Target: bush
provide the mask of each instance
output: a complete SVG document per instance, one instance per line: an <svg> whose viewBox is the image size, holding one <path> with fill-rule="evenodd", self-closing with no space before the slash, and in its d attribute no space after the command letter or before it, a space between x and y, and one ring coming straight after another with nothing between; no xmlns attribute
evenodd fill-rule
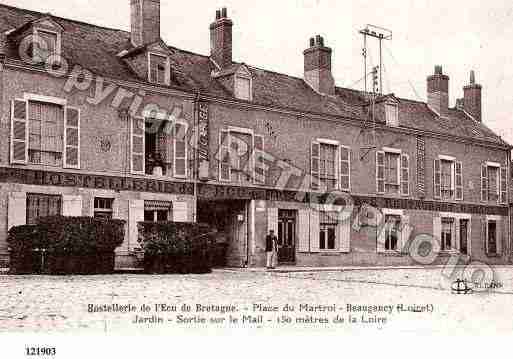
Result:
<svg viewBox="0 0 513 359"><path fill-rule="evenodd" d="M209 225L186 223L162 222L158 223L148 222L141 222L139 225L139 241L144 252L144 268L146 273L157 273L161 274L170 273L211 273L212 259L213 237Z"/></svg>
<svg viewBox="0 0 513 359"><path fill-rule="evenodd" d="M114 272L114 250L124 241L124 228L125 222L121 220L101 219L96 219L89 217L71 217L53 216L39 219L37 224L14 227L9 231L8 242L11 253L11 272L18 274L43 273L50 274L106 274Z"/></svg>

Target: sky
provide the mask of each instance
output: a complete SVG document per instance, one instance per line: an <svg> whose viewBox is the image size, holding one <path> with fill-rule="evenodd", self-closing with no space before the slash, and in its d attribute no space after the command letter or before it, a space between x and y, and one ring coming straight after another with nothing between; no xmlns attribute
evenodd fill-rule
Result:
<svg viewBox="0 0 513 359"><path fill-rule="evenodd" d="M303 77L303 52L308 46L308 38L318 34L324 36L326 45L333 49L333 75L338 86L363 89L362 37L357 31L370 24L390 29L394 37L385 43L383 51L384 92L416 100L426 101L426 77L434 72L434 65L442 65L444 73L450 76L450 105L454 106L456 98L464 97L462 87L468 83L470 70L476 70L476 81L483 86L483 122L513 145L513 45L513 2L509 0L443 0L395 0L391 1L351 0L191 0L185 1L161 0L161 35L166 44L202 54L210 53L209 24L214 20L216 8L227 6L229 16L234 22L234 60L258 67L299 77ZM0 0L7 4L108 27L129 30L130 24L130 0ZM378 64L377 44L369 42L369 66Z"/></svg>

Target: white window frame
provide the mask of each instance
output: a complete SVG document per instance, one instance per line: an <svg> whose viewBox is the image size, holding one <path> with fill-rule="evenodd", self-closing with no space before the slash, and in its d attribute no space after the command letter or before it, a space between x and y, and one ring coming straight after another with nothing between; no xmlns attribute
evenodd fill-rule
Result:
<svg viewBox="0 0 513 359"><path fill-rule="evenodd" d="M385 102L385 121L387 126L394 127L399 127L399 113L398 104L394 102ZM392 108L391 112L392 111L393 111L395 116L395 122L390 118L389 117L389 109Z"/></svg>
<svg viewBox="0 0 513 359"><path fill-rule="evenodd" d="M443 218L453 219L454 223L454 231L455 231L451 250L441 251L441 233L435 233L436 237L440 240L440 253L461 253L460 240L460 220L468 220L467 247L467 255L470 256L472 252L472 242L471 238L472 232L472 215L467 213L439 212L440 226Z"/></svg>
<svg viewBox="0 0 513 359"><path fill-rule="evenodd" d="M230 166L229 171L230 180L221 179L221 161L219 164L219 176L220 181L229 183L227 182L241 183L240 176L237 176L237 180L234 179L232 169L232 164L234 164L234 158L232 158L232 133L239 133L251 136L251 147L247 149L250 151L249 158L250 163L249 167L252 171L251 177L252 176L251 182L255 183L255 159L254 142L255 134L253 129L246 128L233 126L228 126L228 127L220 129L219 134L221 139L221 132L227 132L228 140L229 162ZM237 166L239 166L238 158L237 160ZM223 144L219 143L220 147ZM221 151L221 148L218 149Z"/></svg>
<svg viewBox="0 0 513 359"><path fill-rule="evenodd" d="M486 222L485 235L485 249L486 255L491 256L501 256L504 251L502 244L501 244L499 249L499 242L502 241L502 233L500 232L500 228L499 224L505 219L503 217L494 215L488 215L487 214L485 224ZM490 222L492 221L496 222L496 253L490 253L489 250L488 246L489 228L489 222ZM494 167L496 166L491 166Z"/></svg>
<svg viewBox="0 0 513 359"><path fill-rule="evenodd" d="M62 54L62 33L59 31L54 30L39 26L34 26L33 29L33 36L37 37L39 32L45 32L53 34L57 35L56 36L56 42L55 55L59 58ZM37 61L35 56L33 53L33 61L37 63L40 61ZM47 59L42 59L45 60Z"/></svg>
<svg viewBox="0 0 513 359"><path fill-rule="evenodd" d="M402 252L403 240L403 231L406 227L404 226L405 220L405 215L404 210L400 209L381 208L382 216L381 221L382 225L378 227L377 239L376 248L377 253L390 254L401 254ZM394 216L399 216L401 219L399 236L400 236L397 246L398 246L398 250L385 250L386 236L386 232L388 227L385 221L387 215Z"/></svg>
<svg viewBox="0 0 513 359"><path fill-rule="evenodd" d="M402 190L401 192L402 180L402 173L401 169L402 163L401 161L402 151L401 149L388 147L383 147L382 150L385 154L385 194L393 194L388 192L387 191L387 185L390 185L389 184L386 180L387 174L386 157L387 153L392 154L398 155L397 162L397 174L398 184L397 189L398 187L397 193L393 193L401 196Z"/></svg>
<svg viewBox="0 0 513 359"><path fill-rule="evenodd" d="M252 101L253 99L253 84L252 77L248 75L238 73L235 75L234 82L234 94L237 99L245 100L248 101ZM246 98L240 94L237 90L238 87L236 82L240 80L249 80L249 92L248 94L249 98Z"/></svg>
<svg viewBox="0 0 513 359"><path fill-rule="evenodd" d="M80 139L81 129L81 110L77 107L72 107L78 111L78 156L77 160L78 162L77 166L70 166L66 165L66 119L68 103L67 99L50 96L42 95L31 93L24 92L23 97L24 101L26 101L27 109L27 126L30 126L29 110L30 106L30 102L39 102L51 104L61 106L63 111L63 130L62 137L63 135L62 148L62 168L67 168L80 169L80 161L81 143ZM28 131L27 132L27 163L29 163L28 152L30 145L30 141Z"/></svg>
<svg viewBox="0 0 513 359"><path fill-rule="evenodd" d="M446 161L451 162L451 186L452 196L447 199L453 200L457 199L456 198L456 162L457 162L455 157L443 155L439 155L437 160L440 160L440 185L442 188L442 161ZM440 195L441 195L440 199L446 199L448 198L444 198L442 193L443 191L441 187ZM463 173L463 169L462 167L462 171Z"/></svg>
<svg viewBox="0 0 513 359"><path fill-rule="evenodd" d="M148 74L147 78L150 83L158 85L163 85L168 86L170 85L171 69L171 65L169 56L166 54L159 53L157 52L153 52L149 51L147 55L147 64ZM165 59L166 61L165 78L165 83L160 83L152 81L151 76L151 57L153 56L157 56Z"/></svg>
<svg viewBox="0 0 513 359"><path fill-rule="evenodd" d="M145 140L146 134L146 121L144 117L140 117L136 116L137 117L129 117L130 123L130 169L132 174L141 175L146 175L146 150L145 146L146 146ZM134 125L134 121L142 121L144 125L143 131L143 135L138 135L138 137L142 137L143 142L142 147L142 171L135 171L133 161L133 153L134 153L133 149Z"/></svg>
<svg viewBox="0 0 513 359"><path fill-rule="evenodd" d="M487 202L493 202L491 201L490 200L490 168L496 168L497 170L497 178L496 182L497 196L497 203L501 203L501 164L496 162L487 161L485 164L487 168L487 198L488 198ZM506 181L506 185L508 185L508 181Z"/></svg>

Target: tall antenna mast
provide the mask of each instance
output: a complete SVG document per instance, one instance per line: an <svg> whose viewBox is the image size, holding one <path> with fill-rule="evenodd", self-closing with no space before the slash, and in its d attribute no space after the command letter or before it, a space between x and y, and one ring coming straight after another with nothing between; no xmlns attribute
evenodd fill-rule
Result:
<svg viewBox="0 0 513 359"><path fill-rule="evenodd" d="M370 100L372 129L372 142L368 146L362 147L363 150L367 150L361 157L362 160L372 149L376 148L376 134L375 130L376 126L375 117L375 107L376 97L383 95L383 65L382 44L383 40L392 40L392 31L375 25L367 24L364 29L363 29L358 32L363 36L363 46L362 53L364 65L364 96L366 102ZM367 84L368 70L367 60L368 52L368 37L374 38L378 40L379 50L379 65L372 68L372 88L369 93ZM367 124L365 120L363 127L365 129Z"/></svg>
<svg viewBox="0 0 513 359"><path fill-rule="evenodd" d="M369 37L377 39L379 43L379 90L377 91L373 90L374 93L378 93L380 96L383 92L383 77L382 70L383 66L382 45L383 40L392 40L392 31L385 28L369 24L367 24L364 29L360 30L359 32L363 37L363 46L362 55L364 59L364 91L367 95L367 80L368 70L367 66L368 44L367 38Z"/></svg>

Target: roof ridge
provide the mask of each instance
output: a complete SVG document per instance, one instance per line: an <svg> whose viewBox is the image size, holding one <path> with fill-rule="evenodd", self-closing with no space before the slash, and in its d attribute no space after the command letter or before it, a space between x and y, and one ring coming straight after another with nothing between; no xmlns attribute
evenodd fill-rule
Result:
<svg viewBox="0 0 513 359"><path fill-rule="evenodd" d="M114 28L95 24L87 22L64 17L55 15L51 13L47 12L45 13L40 11L23 8L11 5L0 3L0 7L8 8L14 10L22 11L34 16L49 16L56 19L67 21L79 24L98 28L106 30L116 31L125 33L129 33L128 31Z"/></svg>

